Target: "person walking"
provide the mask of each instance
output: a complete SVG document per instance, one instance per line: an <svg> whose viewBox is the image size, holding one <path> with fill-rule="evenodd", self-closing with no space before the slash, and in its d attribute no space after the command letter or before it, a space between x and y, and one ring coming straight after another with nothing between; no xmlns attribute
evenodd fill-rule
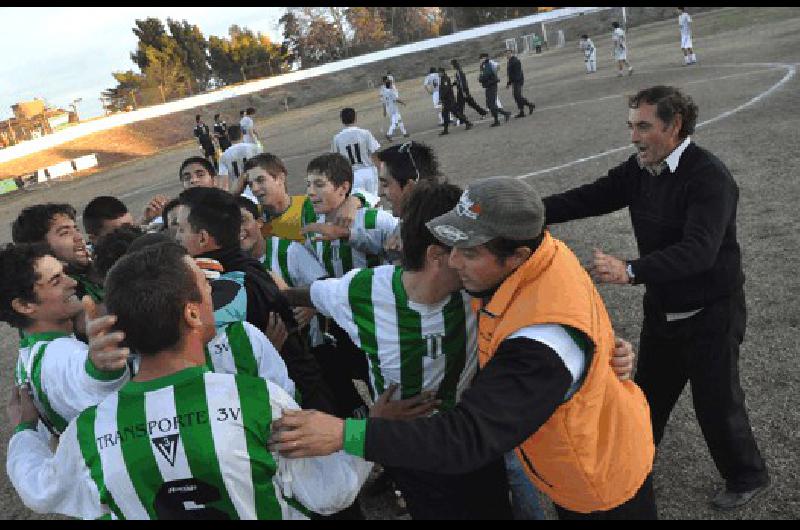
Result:
<svg viewBox="0 0 800 530"><path fill-rule="evenodd" d="M498 114L503 114L506 122L510 119L511 113L498 107L498 99L497 88L499 81L497 73L497 63L489 59L488 53L480 53L480 67L479 81L485 90L486 98L486 104L494 119L492 127L499 126Z"/></svg>
<svg viewBox="0 0 800 530"><path fill-rule="evenodd" d="M628 62L627 55L627 44L625 31L620 26L618 22L612 22L612 45L614 58L617 63L617 76L623 76L623 66L627 66L628 70L628 75L632 75L633 71L632 65Z"/></svg>
<svg viewBox="0 0 800 530"><path fill-rule="evenodd" d="M594 44L587 34L582 34L580 40L579 47L583 50L586 69L588 74L596 72L596 49Z"/></svg>
<svg viewBox="0 0 800 530"><path fill-rule="evenodd" d="M680 30L681 40L681 48L684 55L684 66L692 65L698 62L693 50L691 27L692 19L684 7L678 7L679 13L678 21Z"/></svg>
<svg viewBox="0 0 800 530"><path fill-rule="evenodd" d="M524 77L521 62L512 49L506 48L506 56L508 61L507 66L507 73L508 79L507 84L507 88L513 87L513 96L519 110L515 118L525 117L524 108L528 107L528 113L531 115L536 106L522 95L522 89L524 82Z"/></svg>
<svg viewBox="0 0 800 530"><path fill-rule="evenodd" d="M628 207L640 256L627 261L596 250L593 270L599 283L644 284L643 321L636 381L647 396L650 405L655 443L661 442L671 412L687 381L691 386L695 413L712 457L726 485L710 502L718 509L730 509L746 504L765 489L771 480L751 429L738 370L739 348L745 334L746 310L741 253L736 234L736 214L739 191L734 178L721 160L691 140L699 110L692 98L673 86L655 86L642 90L630 98L628 124L637 153L595 182L544 199L548 224L607 214Z"/></svg>
<svg viewBox="0 0 800 530"><path fill-rule="evenodd" d="M442 109L443 130L439 135L445 135L449 134L448 130L451 122L451 114L458 120L456 123L462 122L466 125L465 129L468 130L474 126L459 109L457 103L453 88L453 84L443 67L439 69L440 85L440 98Z"/></svg>
<svg viewBox="0 0 800 530"><path fill-rule="evenodd" d="M466 104L473 108L481 117L485 117L489 112L479 105L471 95L466 75L463 71L459 62L457 59L451 59L451 65L455 68L455 73L453 83L456 89L456 101L459 112L463 114L465 109Z"/></svg>

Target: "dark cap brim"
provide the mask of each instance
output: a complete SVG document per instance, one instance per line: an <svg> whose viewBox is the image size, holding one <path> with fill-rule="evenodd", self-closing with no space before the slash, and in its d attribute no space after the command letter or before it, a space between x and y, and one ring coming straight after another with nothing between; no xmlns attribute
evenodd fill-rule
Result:
<svg viewBox="0 0 800 530"><path fill-rule="evenodd" d="M471 248L485 243L496 237L494 234L486 230L484 225L474 219L458 214L456 210L453 210L427 222L426 226L437 240L446 246L462 248Z"/></svg>

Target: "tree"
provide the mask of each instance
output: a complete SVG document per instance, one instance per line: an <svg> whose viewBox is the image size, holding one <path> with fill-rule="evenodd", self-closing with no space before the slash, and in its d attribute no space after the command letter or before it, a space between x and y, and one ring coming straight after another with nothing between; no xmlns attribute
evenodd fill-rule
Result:
<svg viewBox="0 0 800 530"><path fill-rule="evenodd" d="M143 75L129 70L125 72L114 72L112 75L118 83L116 87L105 90L101 94L104 109L110 112L116 112L123 111L130 107L135 110L142 103L138 100L136 94L145 86L146 81Z"/></svg>
<svg viewBox="0 0 800 530"><path fill-rule="evenodd" d="M359 53L363 53L384 48L391 40L391 35L385 28L384 20L379 10L383 8L369 7L350 7L347 11L347 21L353 32L352 45L353 50Z"/></svg>
<svg viewBox="0 0 800 530"><path fill-rule="evenodd" d="M188 69L195 84L205 89L207 86L211 73L208 63L208 43L201 31L196 25L191 25L185 20L179 22L168 18L167 23L171 36L181 52L182 60Z"/></svg>
<svg viewBox="0 0 800 530"><path fill-rule="evenodd" d="M159 19L150 17L144 20L135 19L135 26L132 30L139 40L136 51L131 53L130 58L139 68L142 72L148 65L148 61L145 50L149 47L161 48L163 41L163 37L166 37L166 32L163 24Z"/></svg>
<svg viewBox="0 0 800 530"><path fill-rule="evenodd" d="M165 36L160 49L153 46L146 47L147 67L142 71L148 85L160 87L162 102L166 102L166 100L184 96L188 91L186 83L189 76L188 68L184 62L181 51L176 42Z"/></svg>

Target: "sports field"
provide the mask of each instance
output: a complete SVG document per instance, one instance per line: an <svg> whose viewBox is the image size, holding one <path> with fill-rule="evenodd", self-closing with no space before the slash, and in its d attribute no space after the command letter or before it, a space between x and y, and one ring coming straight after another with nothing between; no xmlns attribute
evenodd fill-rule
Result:
<svg viewBox="0 0 800 530"><path fill-rule="evenodd" d="M740 369L752 426L772 476L772 489L738 512L722 513L710 509L708 500L722 483L710 457L694 416L689 389L684 392L673 414L655 464L655 487L661 519L773 518L792 519L800 517L800 457L798 397L800 365L795 356L800 328L800 216L797 209L800 198L800 78L795 74L800 65L800 8L728 8L693 16L693 38L699 65L682 67L677 18L629 30L629 59L636 69L632 77L617 78L612 65L610 34L592 37L598 50L598 73L586 75L577 42L567 42L567 47L533 56L521 56L526 78L525 94L537 104L533 115L492 129L486 119L470 131L451 127L451 135L440 138L430 98L422 87L423 70L418 78L397 83L401 98L409 103L400 109L412 140L429 143L438 155L442 169L452 182L465 185L477 178L498 175L522 177L544 195L592 181L630 155L625 95L654 84L671 84L685 89L700 106L700 125L693 139L725 162L739 184L738 231L747 279L748 331L741 352ZM137 214L156 192L174 196L180 189L176 170L183 159L201 152L194 143L78 180L0 198L0 242L10 241L10 224L23 207L40 202L69 202L80 211L94 195L117 195ZM302 192L307 162L329 148L332 136L341 128L337 111L347 105L357 109L359 125L370 129L385 146L381 133L386 127L376 91L363 91L257 121L266 149L284 158L289 169L290 192ZM635 257L636 248L627 212L623 212L555 227L552 233L566 242L586 264L594 246L619 257ZM638 345L643 287L601 286L601 290L618 334ZM0 323L1 372L0 395L7 397L17 350L17 332ZM0 477L0 519L42 518L24 508L3 472ZM474 63L466 66L473 95L484 105ZM375 499L369 501L369 517L391 516ZM510 92L501 87L500 96L506 109L516 112ZM5 449L12 428L2 423L0 444ZM506 80L504 58L501 62L501 80Z"/></svg>

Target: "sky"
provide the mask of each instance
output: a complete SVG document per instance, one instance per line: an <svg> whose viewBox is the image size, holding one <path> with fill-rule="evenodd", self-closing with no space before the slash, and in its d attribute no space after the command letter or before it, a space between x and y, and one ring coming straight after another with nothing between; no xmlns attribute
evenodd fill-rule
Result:
<svg viewBox="0 0 800 530"><path fill-rule="evenodd" d="M100 99L101 91L117 85L111 73L115 71L138 70L129 55L136 47L137 39L132 30L136 19L155 17L166 23L167 17L196 24L207 38L211 35L226 36L230 25L236 24L264 34L276 41L281 40L278 21L286 8L249 6L245 7L40 7L1 7L0 13L0 121L12 117L11 104L36 98L43 98L52 106L67 109L76 98L83 98L76 106L81 120L103 115Z"/></svg>

